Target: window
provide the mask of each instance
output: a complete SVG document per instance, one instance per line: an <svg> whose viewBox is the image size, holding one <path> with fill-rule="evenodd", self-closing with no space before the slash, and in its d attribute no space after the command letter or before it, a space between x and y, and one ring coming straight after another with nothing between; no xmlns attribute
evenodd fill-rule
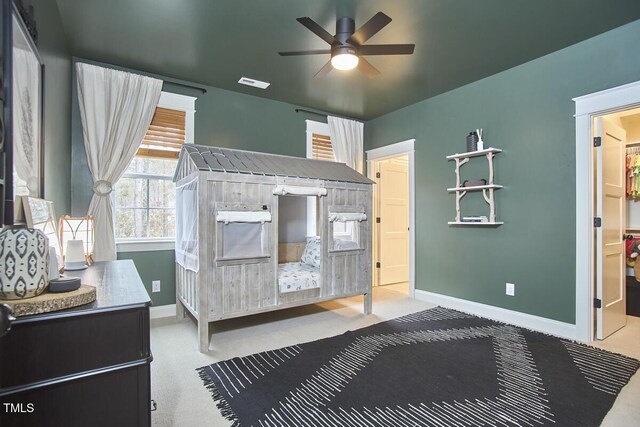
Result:
<svg viewBox="0 0 640 427"><path fill-rule="evenodd" d="M116 185L113 193L115 212L115 236L120 242L128 240L173 240L175 236L175 185L172 181L181 147L185 143L193 143L193 122L195 98L163 92L149 128L134 158L126 171Z"/></svg>
<svg viewBox="0 0 640 427"><path fill-rule="evenodd" d="M177 162L177 159L150 158L138 153L123 176L117 183L115 193L116 225L115 230L117 238L134 238L138 239L159 238L173 238L175 234L175 186L172 180Z"/></svg>
<svg viewBox="0 0 640 427"><path fill-rule="evenodd" d="M310 120L306 120L307 130L307 158L317 159L319 160L336 161L334 152L329 134L329 125L326 123L318 122Z"/></svg>
<svg viewBox="0 0 640 427"><path fill-rule="evenodd" d="M311 158L321 160L325 160L335 162L336 160L335 155L331 141L330 136L317 133L312 133L311 140L312 143L311 148L312 149Z"/></svg>

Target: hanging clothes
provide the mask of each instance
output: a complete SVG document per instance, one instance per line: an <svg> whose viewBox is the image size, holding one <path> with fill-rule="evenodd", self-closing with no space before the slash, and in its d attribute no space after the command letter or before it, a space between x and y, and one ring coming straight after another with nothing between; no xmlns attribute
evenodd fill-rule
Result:
<svg viewBox="0 0 640 427"><path fill-rule="evenodd" d="M640 199L640 147L627 147L626 152L625 166L626 180L626 197L629 199Z"/></svg>

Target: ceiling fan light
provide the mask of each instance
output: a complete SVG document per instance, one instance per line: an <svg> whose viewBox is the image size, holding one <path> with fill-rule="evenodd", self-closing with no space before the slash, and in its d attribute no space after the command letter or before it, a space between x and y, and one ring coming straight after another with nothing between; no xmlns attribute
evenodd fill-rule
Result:
<svg viewBox="0 0 640 427"><path fill-rule="evenodd" d="M357 66L359 61L359 57L351 53L343 53L335 55L331 58L331 63L334 68L340 70L349 70L353 69Z"/></svg>

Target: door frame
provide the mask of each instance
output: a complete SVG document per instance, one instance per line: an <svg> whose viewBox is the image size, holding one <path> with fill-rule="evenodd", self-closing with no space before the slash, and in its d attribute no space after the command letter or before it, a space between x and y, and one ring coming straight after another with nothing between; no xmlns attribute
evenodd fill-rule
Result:
<svg viewBox="0 0 640 427"><path fill-rule="evenodd" d="M575 106L576 138L575 144L576 174L576 257L575 270L576 305L575 309L576 321L575 339L585 342L595 341L594 310L593 302L595 295L594 285L595 275L595 243L593 223L595 214L594 201L594 189L593 118L603 115L640 106L640 81L574 98Z"/></svg>
<svg viewBox="0 0 640 427"><path fill-rule="evenodd" d="M365 151L366 155L367 175L370 179L375 180L375 173L372 166L375 161L396 157L402 155L408 155L409 179L409 225L410 229L409 236L409 297L415 298L415 180L414 147L415 139L410 139L404 141ZM377 241L378 228L374 226L373 229ZM378 277L376 272L373 277Z"/></svg>

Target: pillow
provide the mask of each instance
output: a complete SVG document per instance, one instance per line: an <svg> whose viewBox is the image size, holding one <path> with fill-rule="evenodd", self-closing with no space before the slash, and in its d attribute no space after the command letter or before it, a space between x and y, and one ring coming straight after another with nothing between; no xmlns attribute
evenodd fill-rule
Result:
<svg viewBox="0 0 640 427"><path fill-rule="evenodd" d="M320 236L312 236L307 238L307 242L301 258L300 262L316 268L320 268L320 259L321 255L320 248Z"/></svg>

